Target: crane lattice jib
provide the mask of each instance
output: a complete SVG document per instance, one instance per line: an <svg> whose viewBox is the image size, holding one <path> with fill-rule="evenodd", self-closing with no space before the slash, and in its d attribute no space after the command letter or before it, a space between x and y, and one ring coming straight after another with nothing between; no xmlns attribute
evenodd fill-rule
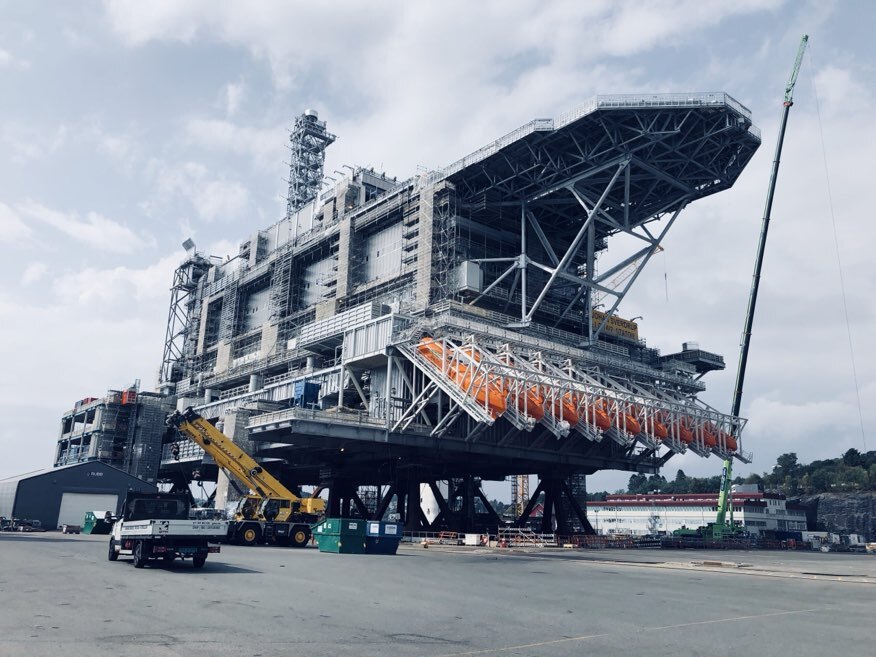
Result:
<svg viewBox="0 0 876 657"><path fill-rule="evenodd" d="M793 92L802 62L803 57L808 43L808 35L803 34L801 40L792 73L786 86L784 102L787 106L793 104Z"/></svg>

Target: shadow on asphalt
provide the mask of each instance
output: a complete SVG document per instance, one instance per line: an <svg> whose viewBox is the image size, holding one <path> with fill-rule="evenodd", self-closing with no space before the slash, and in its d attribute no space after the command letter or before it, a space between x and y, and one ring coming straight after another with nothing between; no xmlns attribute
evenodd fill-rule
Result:
<svg viewBox="0 0 876 657"><path fill-rule="evenodd" d="M9 541L17 541L36 540L37 538L42 542L71 542L77 540L71 536L57 537L46 537L44 532L4 532L0 534L0 541L6 540Z"/></svg>
<svg viewBox="0 0 876 657"><path fill-rule="evenodd" d="M171 563L164 563L160 561L152 561L147 564L146 568L166 571L171 573L184 575L191 574L261 574L263 571L240 567L217 561L208 560L202 569L196 569L192 566L191 561L183 561L177 560Z"/></svg>

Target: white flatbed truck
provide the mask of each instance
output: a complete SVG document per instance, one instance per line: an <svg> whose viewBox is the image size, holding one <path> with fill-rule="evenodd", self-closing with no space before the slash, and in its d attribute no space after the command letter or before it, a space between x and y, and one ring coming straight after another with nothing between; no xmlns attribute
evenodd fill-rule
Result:
<svg viewBox="0 0 876 657"><path fill-rule="evenodd" d="M220 549L218 542L226 537L228 530L228 521L221 520L189 518L190 503L184 494L158 493L131 493L127 496L119 519L113 526L109 542L108 559L115 562L120 556L131 556L135 568L143 568L150 560L159 559L169 562L178 559L191 559L194 568L202 568L209 553L218 553Z"/></svg>

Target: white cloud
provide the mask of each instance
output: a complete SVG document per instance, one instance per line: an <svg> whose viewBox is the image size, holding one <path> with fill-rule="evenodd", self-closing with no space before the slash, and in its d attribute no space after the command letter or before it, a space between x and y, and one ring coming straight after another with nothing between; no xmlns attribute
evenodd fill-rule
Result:
<svg viewBox="0 0 876 657"><path fill-rule="evenodd" d="M29 200L17 207L19 211L51 227L80 242L101 250L119 253L130 253L142 247L154 245L154 239L144 235L139 235L130 229L96 212L88 212L84 218L75 213L65 213L54 210L36 202Z"/></svg>
<svg viewBox="0 0 876 657"><path fill-rule="evenodd" d="M67 144L68 130L66 124L61 124L53 129L40 129L16 122L3 124L0 128L0 139L8 148L11 160L17 163L23 163L44 158L57 153Z"/></svg>
<svg viewBox="0 0 876 657"><path fill-rule="evenodd" d="M837 432L853 429L859 426L859 418L855 404L834 399L801 403L788 403L769 397L757 397L748 407L749 423L757 426L760 434L770 436L771 440L780 440L792 448L797 441L808 436L817 435L827 436Z"/></svg>
<svg viewBox="0 0 876 657"><path fill-rule="evenodd" d="M224 259L225 258L237 255L239 251L239 244L226 239L209 243L203 251L207 254L213 256L217 256Z"/></svg>
<svg viewBox="0 0 876 657"><path fill-rule="evenodd" d="M230 121L200 118L195 118L185 122L185 134L189 143L213 152L223 151L251 158L257 165L266 170L278 170L281 165L284 152L284 138L287 134L284 125L278 125L262 129L249 126L240 126Z"/></svg>
<svg viewBox="0 0 876 657"><path fill-rule="evenodd" d="M30 68L31 63L27 60L15 57L14 55L7 50L0 48L0 68L6 67L9 68L13 68L21 70L26 70Z"/></svg>
<svg viewBox="0 0 876 657"><path fill-rule="evenodd" d="M240 217L249 205L249 189L238 181L227 180L221 177L212 177L204 165L194 162L187 162L175 165L168 165L159 161L152 161L151 168L155 173L159 191L165 198L179 193L190 202L200 217L208 222L220 219L226 221Z"/></svg>
<svg viewBox="0 0 876 657"><path fill-rule="evenodd" d="M856 75L856 71L850 68L833 65L828 65L817 71L813 78L823 112L827 115L853 113L872 106L873 96L867 85Z"/></svg>
<svg viewBox="0 0 876 657"><path fill-rule="evenodd" d="M147 267L139 269L123 266L107 269L88 267L78 271L68 272L53 281L53 290L62 298L84 304L98 304L108 314L114 311L107 308L107 304L117 304L123 306L131 301L141 302L145 300L169 299L169 288L174 270L183 259L184 255L181 251L165 257Z"/></svg>
<svg viewBox="0 0 876 657"><path fill-rule="evenodd" d="M31 235L31 230L21 219L13 209L0 201L0 243L13 243L18 241Z"/></svg>
<svg viewBox="0 0 876 657"><path fill-rule="evenodd" d="M669 44L678 45L679 41L696 37L697 31L717 24L733 16L773 10L783 4L785 0L748 0L730 3L712 3L699 0L684 0L673 2L663 2L659 1L618 3L616 9L608 12L606 29L600 30L603 48L607 54L622 56L648 51L658 45Z"/></svg>
<svg viewBox="0 0 876 657"><path fill-rule="evenodd" d="M246 95L246 87L242 80L236 83L230 83L225 86L223 90L223 100L226 115L231 116L235 115L238 111Z"/></svg>
<svg viewBox="0 0 876 657"><path fill-rule="evenodd" d="M121 135L101 134L99 137L99 145L100 149L112 157L121 160L125 160L130 156L132 149L131 139L126 136Z"/></svg>
<svg viewBox="0 0 876 657"><path fill-rule="evenodd" d="M28 285L37 282L43 278L49 269L46 264L42 262L32 262L24 270L21 280L24 285Z"/></svg>

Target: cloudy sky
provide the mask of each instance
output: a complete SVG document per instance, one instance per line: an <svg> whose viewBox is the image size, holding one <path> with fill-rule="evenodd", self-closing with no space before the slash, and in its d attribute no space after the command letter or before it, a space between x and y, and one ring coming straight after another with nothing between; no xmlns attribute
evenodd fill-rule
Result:
<svg viewBox="0 0 876 657"><path fill-rule="evenodd" d="M0 0L0 361L0 477L51 465L60 415L78 399L140 381L147 390L154 386L162 350L172 272L183 256L180 243L189 236L212 255L232 254L245 236L276 221L284 211L287 131L295 115L312 106L340 138L328 151L327 174L347 164L373 166L399 178L447 164L535 117L553 117L600 93L726 91L751 108L765 143L733 189L690 206L621 309L626 316L638 316L647 344L672 352L686 339L725 355L730 368L709 377L705 400L727 411L783 91L802 32L812 38L795 95L775 205L743 407L749 422L743 446L755 453L754 471L769 469L781 452L796 451L803 460L836 456L850 447L864 448L831 214L833 208L865 429L876 421L876 352L870 339L876 320L871 173L876 52L870 35L876 12L868 2L693 1L439 2L214 2L206 0L22 3ZM665 473L716 474L721 462L689 455L671 460ZM601 475L590 489L620 487L628 475Z"/></svg>

